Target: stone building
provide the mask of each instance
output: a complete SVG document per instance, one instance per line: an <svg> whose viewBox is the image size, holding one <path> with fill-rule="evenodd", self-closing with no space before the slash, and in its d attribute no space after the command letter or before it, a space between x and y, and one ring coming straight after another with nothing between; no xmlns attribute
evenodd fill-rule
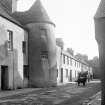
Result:
<svg viewBox="0 0 105 105"><path fill-rule="evenodd" d="M95 37L98 44L99 54L100 67L101 75L101 85L102 89L101 87L102 91L102 94L101 99L102 97L101 105L104 105L105 103L105 0L101 0L100 4L98 8L94 17L95 27Z"/></svg>
<svg viewBox="0 0 105 105"><path fill-rule="evenodd" d="M17 12L16 10L17 0L0 0L0 88L3 89L13 89L27 87L40 87L55 86L57 82L56 77L57 70L56 69L56 44L54 34L54 30L55 24L51 21L44 8L40 0L36 0L32 6L28 11L22 12Z"/></svg>

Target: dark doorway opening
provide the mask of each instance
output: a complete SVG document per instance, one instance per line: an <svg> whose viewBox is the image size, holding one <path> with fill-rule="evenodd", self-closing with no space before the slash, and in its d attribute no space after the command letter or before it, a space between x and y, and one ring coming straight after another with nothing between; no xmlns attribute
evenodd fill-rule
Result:
<svg viewBox="0 0 105 105"><path fill-rule="evenodd" d="M23 68L24 76L24 85L25 87L29 86L29 66L28 65L24 65L24 70Z"/></svg>
<svg viewBox="0 0 105 105"><path fill-rule="evenodd" d="M63 84L63 68L61 68L61 81Z"/></svg>
<svg viewBox="0 0 105 105"><path fill-rule="evenodd" d="M72 70L70 70L70 81L72 81Z"/></svg>
<svg viewBox="0 0 105 105"><path fill-rule="evenodd" d="M8 66L2 65L1 68L1 89L3 90L7 90L8 88Z"/></svg>
<svg viewBox="0 0 105 105"><path fill-rule="evenodd" d="M24 65L24 78L27 78L29 81L29 66L28 65Z"/></svg>

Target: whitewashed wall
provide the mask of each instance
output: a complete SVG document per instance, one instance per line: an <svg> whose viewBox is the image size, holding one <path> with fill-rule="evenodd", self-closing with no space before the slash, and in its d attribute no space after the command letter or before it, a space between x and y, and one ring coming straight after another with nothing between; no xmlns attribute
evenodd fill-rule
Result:
<svg viewBox="0 0 105 105"><path fill-rule="evenodd" d="M23 54L22 47L22 43L24 40L28 40L27 37L28 39L28 35L26 31L23 31L25 30L15 24L9 21L2 17L0 17L0 27L4 27L3 28L5 32L4 31L5 37L3 38L4 40L4 44L7 39L8 41L8 37L7 30L11 30L13 33L13 46L14 50L13 52L9 51L11 52L8 51L8 61L6 61L9 67L9 87L11 88L15 87L13 88L17 88L18 86L22 87L23 85L23 67L24 63ZM28 63L28 59L26 56L26 60L25 62L26 64ZM13 75L13 68L14 70L14 78ZM14 80L14 85L13 83Z"/></svg>
<svg viewBox="0 0 105 105"><path fill-rule="evenodd" d="M83 65L80 61L76 60L73 56L69 55L66 51L61 51L61 48L57 46L57 65L58 73L57 82L58 84L62 82L60 81L61 79L61 68L63 68L63 84L70 82L71 82L70 77L70 70L72 70L72 81L75 81L77 79L79 71L80 73L82 69L85 69L86 70L84 67L82 68L82 64ZM63 59L64 59L63 55L65 55L65 63L64 65ZM67 62L67 55L69 58L69 65ZM66 74L66 68L68 71L68 77ZM70 59L71 57L72 59L72 64L71 66ZM62 52L62 57L61 55ZM76 66L75 64L76 61Z"/></svg>

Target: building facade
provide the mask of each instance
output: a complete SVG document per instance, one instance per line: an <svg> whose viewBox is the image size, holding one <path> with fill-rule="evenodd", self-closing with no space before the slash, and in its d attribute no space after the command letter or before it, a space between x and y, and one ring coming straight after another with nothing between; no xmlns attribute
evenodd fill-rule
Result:
<svg viewBox="0 0 105 105"><path fill-rule="evenodd" d="M1 0L0 3L0 54L0 89L4 90L7 89L14 89L28 87L45 87L54 86L57 84L56 73L57 75L56 64L56 43L54 35L54 32L55 24L51 21L41 3L40 0L36 0L32 6L28 11L23 12L19 12L15 11L17 3L18 0Z"/></svg>
<svg viewBox="0 0 105 105"><path fill-rule="evenodd" d="M23 88L23 82L24 78L23 71L23 65L27 65L28 64L28 60L27 55L28 51L26 49L28 48L24 49L26 50L24 54L23 49L23 43L26 42L27 44L28 40L28 36L27 31L26 31L17 25L4 18L1 15L0 18L0 34L1 32L0 37L0 67L1 71L0 69L1 79L0 81L1 85L1 89L6 89L4 88L8 89L11 88L11 89L22 86ZM27 48L27 45L26 46Z"/></svg>
<svg viewBox="0 0 105 105"><path fill-rule="evenodd" d="M89 75L92 74L92 67L89 66L86 62L78 60L73 56L68 53L68 52L63 50L61 47L57 46L56 49L57 47L57 84L60 85L58 84L63 84L71 82L74 82L78 77L78 73L81 72L88 72Z"/></svg>
<svg viewBox="0 0 105 105"><path fill-rule="evenodd" d="M17 1L19 0L1 0L0 3L0 89L2 90L9 89L13 89L29 87L46 87L55 86L60 83L67 83L73 81L75 81L78 75L78 72L83 71L85 71L87 67L87 64L85 64L79 61L65 51L61 48L57 46L56 45L55 35L54 31L55 25L50 19L45 10L40 0L36 0L33 4L31 8L29 10L22 12L17 12L16 9Z"/></svg>
<svg viewBox="0 0 105 105"><path fill-rule="evenodd" d="M42 5L40 1L41 0L36 0L36 1L29 10L23 13L24 12L15 12L13 15L14 18L16 19L23 25L28 29L28 42L29 47L28 49L29 67L29 85L33 87L43 87L51 85L56 85L56 66L56 44L55 40L54 33L55 24L51 21Z"/></svg>

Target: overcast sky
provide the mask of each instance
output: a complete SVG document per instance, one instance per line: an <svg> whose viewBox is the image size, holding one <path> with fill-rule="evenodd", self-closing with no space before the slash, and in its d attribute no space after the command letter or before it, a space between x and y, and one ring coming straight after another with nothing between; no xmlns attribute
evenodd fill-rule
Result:
<svg viewBox="0 0 105 105"><path fill-rule="evenodd" d="M94 22L93 17L99 4L100 0L41 0L48 14L52 20L56 25L55 33L55 37L59 37L63 38L63 40L65 44L65 48L69 47L72 48L73 48L74 52L77 53L87 54L89 58L90 59L91 59L95 56L98 56L98 49L97 44L95 40L94 26ZM18 5L18 10L23 11L28 9L32 4L35 0L19 0Z"/></svg>

